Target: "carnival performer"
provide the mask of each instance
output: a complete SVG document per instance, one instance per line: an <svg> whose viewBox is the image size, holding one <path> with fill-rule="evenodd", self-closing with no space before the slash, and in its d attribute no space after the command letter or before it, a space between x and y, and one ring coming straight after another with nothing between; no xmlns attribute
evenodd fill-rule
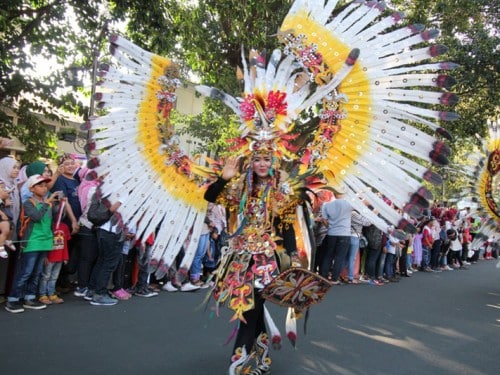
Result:
<svg viewBox="0 0 500 375"><path fill-rule="evenodd" d="M209 186L204 197L211 202L218 202L225 205L229 214L230 233L234 233L229 242L229 251L223 259L219 269L214 294L219 303L228 299L228 307L234 311L233 319L239 319L239 326L230 365L229 374L268 374L270 367L269 349L264 316L264 300L260 292L266 285L289 265L299 265L293 224L296 206L301 202L294 196L287 193L285 173L277 169L278 160L273 155L268 142L256 142L250 159L244 167L243 173L239 174L238 166L241 159L235 157L228 159L219 178ZM254 357L258 365L250 372L248 363Z"/></svg>
<svg viewBox="0 0 500 375"><path fill-rule="evenodd" d="M198 238L202 232L208 200L225 205L227 210L229 242L215 275L214 294L218 305L225 304L234 311L232 319L239 323L229 374L260 374L269 372L266 327L274 344L274 330L262 299L288 307L287 335L294 343L289 324L312 304L320 302L331 284L324 278L310 271L315 259L310 210L303 200L306 193L333 186L342 187L353 208L365 216L381 231L387 231L388 224L411 234L416 230L407 217L420 217L433 198L426 182L440 185L442 178L427 166L448 164L449 148L441 138L453 139L448 131L434 122L457 119L455 112L440 110L443 105L454 106L458 99L450 90L454 80L442 72L454 68L455 64L433 60L446 49L428 43L438 32L420 27L398 26L402 16L388 17L381 2L354 1L338 12L334 12L337 1L294 0L277 34L284 48L271 51L250 50L247 61L243 48L237 75L242 91L238 97L206 85L195 86L196 92L226 104L240 120L237 134L225 140L228 148L219 155L227 158L221 175L218 162L210 163L207 168L192 160L182 148L169 117L176 100L175 90L180 86L179 71L170 60L143 50L119 35L110 35L110 49L116 64L102 64L96 99L107 114L89 119L87 126L94 133L90 147L97 155L90 161L99 176L107 176L101 188L111 203L127 198L118 211L124 220L138 224L137 238L145 239L157 231L158 237L152 247L150 269L158 279L164 277L181 251L185 251L179 273L186 276L197 250L197 241L190 241L187 249L183 246L188 238ZM302 267L287 267L296 252ZM120 160L136 160L134 171ZM146 170L145 179L129 178ZM213 178L204 198L203 185ZM258 365L248 366L255 358Z"/></svg>

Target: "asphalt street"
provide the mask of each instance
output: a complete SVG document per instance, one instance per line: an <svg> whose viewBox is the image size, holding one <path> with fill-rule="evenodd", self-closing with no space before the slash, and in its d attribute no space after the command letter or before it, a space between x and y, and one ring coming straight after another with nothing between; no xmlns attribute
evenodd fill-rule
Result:
<svg viewBox="0 0 500 375"><path fill-rule="evenodd" d="M272 352L272 374L300 375L415 374L462 374L473 375L498 374L500 366L499 348L500 338L500 269L497 261L480 260L468 270L437 273L416 273L411 277L385 286L355 285L333 286L324 301L311 309L306 335L300 320L298 341L295 350L284 337L282 350ZM159 296L147 299L136 297L111 307L94 306L71 295L64 295L66 303L42 310L13 314L0 310L0 353L2 374L83 374L132 375L139 374L186 375L195 374L226 375L232 344L224 345L232 330L229 311L223 310L220 317L214 317L210 310L199 309L207 292L199 291L188 293L174 293L162 292ZM284 335L285 309L268 304L272 315Z"/></svg>

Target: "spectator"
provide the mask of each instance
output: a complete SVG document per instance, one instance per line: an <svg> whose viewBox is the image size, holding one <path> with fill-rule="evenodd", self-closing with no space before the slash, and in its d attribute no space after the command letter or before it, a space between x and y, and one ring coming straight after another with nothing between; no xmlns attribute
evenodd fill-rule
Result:
<svg viewBox="0 0 500 375"><path fill-rule="evenodd" d="M15 243L17 239L17 225L20 212L20 196L16 180L19 174L20 164L17 160L12 157L4 157L0 159L0 180L4 185L4 189L8 194L8 198L4 200L2 211L9 219L11 224L10 229L10 239ZM16 262L16 257L12 256L15 248L9 244L6 248L4 243L4 249L7 253L7 257L0 257L0 297L6 295L9 291L9 285L14 273Z"/></svg>
<svg viewBox="0 0 500 375"><path fill-rule="evenodd" d="M5 188L5 184L0 180L0 258L6 259L9 255L7 250L16 250L11 240L12 231L14 227L11 219L7 213L6 207L9 203L9 190Z"/></svg>
<svg viewBox="0 0 500 375"><path fill-rule="evenodd" d="M49 198L45 198L48 190L47 183L51 180L38 175L32 175L27 182L28 187L33 193L33 197L23 204L24 216L22 223L23 227L22 244L22 254L14 277L13 286L5 306L6 310L12 313L19 313L24 311L24 308L33 309L42 309L47 306L36 300L40 275L42 271L47 252L53 250L52 211L52 203L54 199L59 197L59 193L52 193ZM23 297L24 303L19 302Z"/></svg>
<svg viewBox="0 0 500 375"><path fill-rule="evenodd" d="M341 283L339 277L343 267L345 259L349 251L351 238L351 226L352 206L344 198L345 188L339 187L334 190L335 200L324 204L322 207L322 215L324 223L328 225L328 231L325 240L325 252L320 269L321 276L328 277L332 265L332 261L334 262L331 283L337 285Z"/></svg>
<svg viewBox="0 0 500 375"><path fill-rule="evenodd" d="M429 217L423 221L422 238L422 255L421 270L425 272L432 272L430 265L431 251L434 239L432 232L432 223L436 219L433 217Z"/></svg>
<svg viewBox="0 0 500 375"><path fill-rule="evenodd" d="M66 198L59 199L59 204L56 221L54 228L54 233L53 250L48 253L45 260L40 282L39 287L39 302L40 302L46 305L55 304L60 304L65 301L56 294L56 283L63 263L67 262L69 258L67 246L68 241L71 237L69 229L66 224L61 222L61 218L63 214L64 206L66 202ZM54 204L58 201L54 200Z"/></svg>
<svg viewBox="0 0 500 375"><path fill-rule="evenodd" d="M211 243L211 237L212 229L217 230L209 219L207 214L205 221L200 235L198 241L197 249L190 269L190 280L192 284L200 287L201 288L205 288L209 286L200 279L202 272L203 260L209 250Z"/></svg>
<svg viewBox="0 0 500 375"><path fill-rule="evenodd" d="M89 299L89 287L91 275L96 262L98 253L97 244L96 232L93 228L93 224L89 221L87 216L89 207L92 197L95 193L100 182L95 173L91 170L87 168L81 168L78 173L81 181L78 187L78 195L82 213L79 219L79 224L80 228L78 233L79 239L77 244L79 257L77 271L77 281L78 285L73 294L78 297L83 297Z"/></svg>
<svg viewBox="0 0 500 375"><path fill-rule="evenodd" d="M78 220L82 213L77 191L80 181L77 173L77 165L72 154L64 154L59 158L55 181L51 189L51 192L61 191L68 200L67 213L63 221L71 230L72 238L68 243L69 261L67 265L64 264L60 274L59 285L63 291L69 291L71 286L70 275L75 275L77 270L78 260L77 243L79 239L77 235L79 228Z"/></svg>
<svg viewBox="0 0 500 375"><path fill-rule="evenodd" d="M136 285L132 289L132 294L136 296L141 297L148 298L157 296L159 292L152 290L149 284L149 277L150 275L148 270L151 257L151 249L152 243L147 241L145 246L143 247L136 246L134 249L137 255L138 271L138 276Z"/></svg>
<svg viewBox="0 0 500 375"><path fill-rule="evenodd" d="M36 161L27 165L25 171L27 178L31 177L33 175L37 174L41 175L46 178L51 178L51 181L47 183L49 190L55 182L56 178L52 178L53 176L50 175L50 170L47 164L46 164L41 161ZM20 190L21 202L25 201L33 195L31 191L30 191L25 183L22 183Z"/></svg>
<svg viewBox="0 0 500 375"><path fill-rule="evenodd" d="M382 231L373 224L365 228L363 228L363 232L368 242L366 267L365 265L366 272L370 285L383 285L385 284L377 279L377 263L381 253L384 245L385 237L386 237Z"/></svg>
<svg viewBox="0 0 500 375"><path fill-rule="evenodd" d="M460 265L455 265L454 267L464 270L467 269L462 262L461 257L462 246L460 237L456 230L452 228L445 231L449 241L447 245L452 253L451 257L452 261L452 264L458 263Z"/></svg>
<svg viewBox="0 0 500 375"><path fill-rule="evenodd" d="M92 297L91 304L97 306L108 306L115 305L118 301L108 295L108 283L112 274L119 264L121 257L124 239L123 224L117 211L122 203L118 201L109 206L109 211L112 216L107 222L97 228L96 232L98 253L97 260L92 272L91 279L94 289L86 294L87 298ZM95 199L101 199L96 196ZM90 211L93 208L89 207Z"/></svg>
<svg viewBox="0 0 500 375"><path fill-rule="evenodd" d="M387 237L388 237L383 250L386 255L385 260L384 268L385 274L386 279L391 282L396 282L400 281L395 277L395 271L394 273L396 259L397 249L399 245L399 241L394 235L394 228L391 228Z"/></svg>
<svg viewBox="0 0 500 375"><path fill-rule="evenodd" d="M357 211L353 209L351 220L351 230L350 247L346 259L348 270L348 284L357 283L357 280L355 280L355 264L359 249L360 238L362 234L362 228L371 225L371 222L367 218L363 216Z"/></svg>

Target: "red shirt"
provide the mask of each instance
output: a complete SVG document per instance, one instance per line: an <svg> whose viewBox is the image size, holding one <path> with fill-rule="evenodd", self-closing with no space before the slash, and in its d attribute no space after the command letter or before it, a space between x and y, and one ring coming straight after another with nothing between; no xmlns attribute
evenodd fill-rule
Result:
<svg viewBox="0 0 500 375"><path fill-rule="evenodd" d="M71 234L69 230L67 225L61 222L58 230L54 229L54 249L47 254L47 260L52 263L67 261L69 258L68 247L67 243L70 238L71 240Z"/></svg>
<svg viewBox="0 0 500 375"><path fill-rule="evenodd" d="M422 234L423 234L422 239L422 245L427 246L425 247L431 248L434 240L433 239L432 233L430 228L427 226L426 225L423 229Z"/></svg>

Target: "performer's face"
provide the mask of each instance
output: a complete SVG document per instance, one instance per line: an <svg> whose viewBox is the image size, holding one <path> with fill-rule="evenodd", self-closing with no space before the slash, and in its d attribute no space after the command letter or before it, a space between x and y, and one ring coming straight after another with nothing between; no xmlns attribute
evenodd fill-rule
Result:
<svg viewBox="0 0 500 375"><path fill-rule="evenodd" d="M258 177L263 178L267 177L269 176L269 172L271 168L272 162L272 156L269 154L256 154L255 156L254 154L252 161L253 165L252 166L255 173Z"/></svg>

